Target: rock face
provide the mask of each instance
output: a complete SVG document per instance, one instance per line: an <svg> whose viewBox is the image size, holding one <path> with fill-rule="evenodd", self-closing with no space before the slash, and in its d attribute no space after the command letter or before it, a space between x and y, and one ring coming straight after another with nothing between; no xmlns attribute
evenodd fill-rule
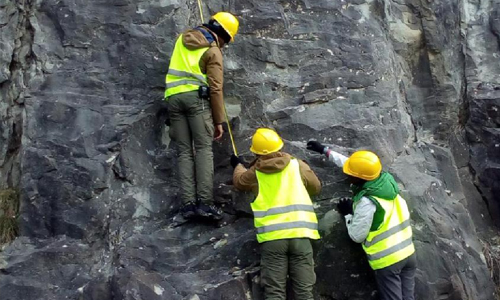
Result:
<svg viewBox="0 0 500 300"><path fill-rule="evenodd" d="M499 158L500 148L500 133L498 129L500 122L500 70L500 2L496 0L480 4L475 2L470 5L471 14L467 17L470 23L466 45L468 52L466 59L466 73L467 87L466 91L467 111L466 127L471 156L470 164L475 176L475 182L487 203L491 214L497 226L500 226L500 204L498 194L500 190L499 182L500 176Z"/></svg>
<svg viewBox="0 0 500 300"><path fill-rule="evenodd" d="M178 211L175 144L169 141L162 98L165 74L176 35L200 22L196 1L174 0L136 1L0 0L0 187L17 187L21 192L20 237L0 253L0 299L110 299L202 299L263 299L259 283L259 252L248 204L253 196L236 192L231 188L230 138L215 144L215 197L227 213L223 228L196 222L172 228L171 217ZM323 239L314 244L318 280L315 290L317 299L345 300L377 299L374 279L359 245L349 242L342 219L334 210L336 199L350 194L344 175L329 162L305 150L305 143L313 137L346 154L362 148L378 152L386 169L394 174L411 209L418 257L417 299L464 300L492 300L495 296L479 238L489 230L493 220L499 221L498 187L500 70L500 1L342 0L266 1L262 0L230 1L204 1L205 17L221 9L238 14L242 26L234 44L225 51L225 94L239 151L249 160L249 138L257 126L273 126L286 140L286 151L307 160L323 182L323 192L315 199Z"/></svg>

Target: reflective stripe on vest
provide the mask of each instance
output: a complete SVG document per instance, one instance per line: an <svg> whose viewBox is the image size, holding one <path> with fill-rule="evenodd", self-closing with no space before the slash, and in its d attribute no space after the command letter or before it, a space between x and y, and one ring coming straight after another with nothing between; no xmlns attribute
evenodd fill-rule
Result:
<svg viewBox="0 0 500 300"><path fill-rule="evenodd" d="M186 85L194 85L199 86L204 85L204 84L196 80L187 79L183 79L183 80L176 81L171 83L167 83L166 86L167 89L171 89L175 87Z"/></svg>
<svg viewBox="0 0 500 300"><path fill-rule="evenodd" d="M284 213L295 211L309 211L314 212L314 209L312 205L306 205L299 204L295 205L291 205L284 207L278 207L272 208L266 211L255 211L253 212L254 216L260 218L272 215Z"/></svg>
<svg viewBox="0 0 500 300"><path fill-rule="evenodd" d="M178 77L191 77L196 80L202 83L207 83L205 76L201 75L199 75L183 71L173 69L169 69L168 74L177 76Z"/></svg>
<svg viewBox="0 0 500 300"><path fill-rule="evenodd" d="M166 85L165 98L176 94L198 90L199 86L208 86L207 76L201 72L199 64L200 60L203 55L210 47L206 47L194 50L190 50L185 47L182 41L182 35L180 35L176 42L174 50L171 58L168 72L166 76Z"/></svg>
<svg viewBox="0 0 500 300"><path fill-rule="evenodd" d="M317 223L305 222L301 221L297 221L295 222L291 222L279 224L276 224L264 226L257 228L257 232L260 233L264 233L269 232L286 229L301 228L307 228L316 230L318 229L318 225Z"/></svg>
<svg viewBox="0 0 500 300"><path fill-rule="evenodd" d="M412 231L410 221L410 214L405 200L399 194L394 200L387 200L377 197L373 197L382 207L386 212L383 222L377 230L370 232L363 244L363 248L367 255L370 266L375 270L384 268L394 264L408 257L416 251L412 241Z"/></svg>
<svg viewBox="0 0 500 300"><path fill-rule="evenodd" d="M259 193L254 201L251 205L254 216L254 223L257 230L257 239L259 243L275 240L293 238L304 238L319 239L318 226L318 222L311 199L302 181L299 163L294 157L287 167L280 172L274 173L264 173L256 171L259 188Z"/></svg>

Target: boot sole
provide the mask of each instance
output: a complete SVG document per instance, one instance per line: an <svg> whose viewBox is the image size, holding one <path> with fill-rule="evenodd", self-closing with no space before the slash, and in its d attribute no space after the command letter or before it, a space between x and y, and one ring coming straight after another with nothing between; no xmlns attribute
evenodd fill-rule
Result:
<svg viewBox="0 0 500 300"><path fill-rule="evenodd" d="M197 214L194 212L189 211L191 212L187 212L181 215L184 217L182 218L189 219L195 216Z"/></svg>
<svg viewBox="0 0 500 300"><path fill-rule="evenodd" d="M197 212L198 216L215 220L221 220L222 218L222 216L217 216L213 214L204 212L204 211L198 209Z"/></svg>

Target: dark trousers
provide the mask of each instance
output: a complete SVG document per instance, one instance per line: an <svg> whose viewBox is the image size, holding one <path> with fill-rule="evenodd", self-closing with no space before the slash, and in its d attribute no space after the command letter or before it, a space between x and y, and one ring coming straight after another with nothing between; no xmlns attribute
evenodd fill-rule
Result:
<svg viewBox="0 0 500 300"><path fill-rule="evenodd" d="M416 269L416 256L414 254L409 257L395 264L379 270L375 270L375 276L377 281L378 289L380 296L380 300L414 300L415 277Z"/></svg>
<svg viewBox="0 0 500 300"><path fill-rule="evenodd" d="M312 290L316 280L314 269L313 252L310 240L306 238L299 238L295 239L287 239L265 242L261 244L261 273L262 283L264 287L265 300L286 300L286 291L287 275L289 276L292 284L292 288L295 300L313 300Z"/></svg>

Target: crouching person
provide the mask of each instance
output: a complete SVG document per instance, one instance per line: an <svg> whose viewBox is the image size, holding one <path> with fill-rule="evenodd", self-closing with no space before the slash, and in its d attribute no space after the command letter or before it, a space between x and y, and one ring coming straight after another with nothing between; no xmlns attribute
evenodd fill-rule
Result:
<svg viewBox="0 0 500 300"><path fill-rule="evenodd" d="M353 194L353 199L343 198L338 205L338 210L345 218L349 235L354 242L361 243L371 267L374 271L381 300L414 300L414 295L416 264L415 250L412 240L412 230L410 222L410 214L406 202L399 194L399 188L392 175L386 172L382 172L382 165L377 155L369 151L357 151L348 158L339 153L333 151L316 141L310 141L307 145L307 149L323 154L338 166L343 168L343 172L349 177Z"/></svg>
<svg viewBox="0 0 500 300"><path fill-rule="evenodd" d="M282 140L275 131L265 128L259 128L253 136L251 150L257 157L253 165L248 169L243 166L239 157L231 156L231 163L234 168L233 183L237 189L245 191L253 191L257 196L251 206L254 216L254 223L257 230L257 239L261 246L261 275L266 300L285 300L287 275L291 280L294 296L296 300L313 300L312 290L316 280L314 269L313 252L310 239L320 239L318 231L318 222L310 196L318 194L321 188L321 183L315 174L306 163L284 152L280 152L284 144Z"/></svg>

